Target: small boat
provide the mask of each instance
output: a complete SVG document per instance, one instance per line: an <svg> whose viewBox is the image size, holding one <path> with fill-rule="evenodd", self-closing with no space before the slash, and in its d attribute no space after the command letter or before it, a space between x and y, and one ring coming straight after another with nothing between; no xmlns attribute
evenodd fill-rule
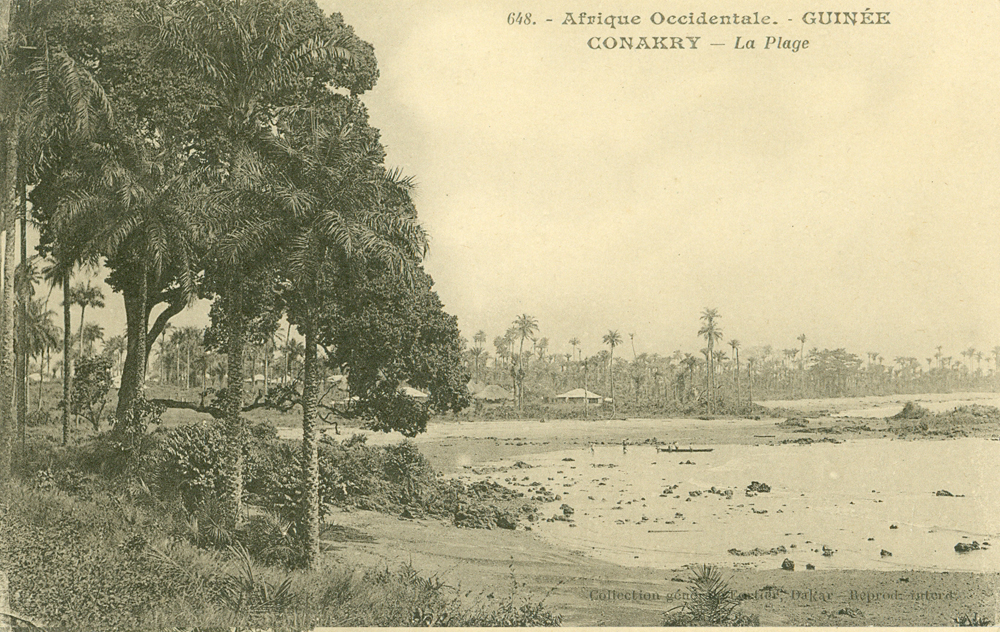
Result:
<svg viewBox="0 0 1000 632"><path fill-rule="evenodd" d="M714 448L695 448L691 447L687 448L673 448L669 446L656 446L657 452L672 453L681 453L704 452L712 452Z"/></svg>

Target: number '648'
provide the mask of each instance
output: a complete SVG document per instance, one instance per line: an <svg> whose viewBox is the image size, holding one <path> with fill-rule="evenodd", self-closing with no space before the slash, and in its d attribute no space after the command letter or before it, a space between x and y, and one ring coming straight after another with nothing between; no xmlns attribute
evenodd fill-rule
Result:
<svg viewBox="0 0 1000 632"><path fill-rule="evenodd" d="M528 25L532 24L532 13L512 12L508 16L507 20L509 25Z"/></svg>

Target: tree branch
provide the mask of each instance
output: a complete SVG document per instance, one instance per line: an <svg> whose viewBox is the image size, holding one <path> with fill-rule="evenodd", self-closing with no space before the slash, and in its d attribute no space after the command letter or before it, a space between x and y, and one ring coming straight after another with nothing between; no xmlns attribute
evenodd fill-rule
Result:
<svg viewBox="0 0 1000 632"><path fill-rule="evenodd" d="M164 330L169 319L178 314L185 308L185 301L181 300L176 300L176 302L169 302L168 307L161 312L147 334L146 339L146 350L147 358L151 351L152 346L156 339Z"/></svg>

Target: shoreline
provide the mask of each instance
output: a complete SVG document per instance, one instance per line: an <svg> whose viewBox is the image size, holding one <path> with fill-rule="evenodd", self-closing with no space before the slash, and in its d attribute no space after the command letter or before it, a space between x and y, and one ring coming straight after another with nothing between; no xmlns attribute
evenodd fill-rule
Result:
<svg viewBox="0 0 1000 632"><path fill-rule="evenodd" d="M661 625L667 611L683 602L690 570L685 567L649 567L649 561L626 565L592 555L568 542L545 536L541 531L464 529L436 519L409 519L363 511L336 511L330 520L372 535L374 542L336 544L338 558L351 566L412 564L420 573L435 576L462 593L486 599L508 594L514 585L564 616L564 625ZM949 437L895 436L884 418L861 419L826 416L810 417L807 428L782 426L783 418L748 419L546 420L433 423L413 441L434 467L445 475L484 477L491 474L502 478L511 460L574 450L586 451L588 445L604 446L598 453L620 446L622 439L647 451L654 443L702 446L779 446L790 443L861 441L884 438L906 441L944 441ZM805 569L802 563L793 572L778 569L782 556L767 561L769 568L740 567L738 563L722 566L734 592L745 595L739 611L758 615L762 626L869 626L956 625L955 617L985 615L995 622L1000 614L1000 570L986 572L913 570ZM1000 441L1000 428L994 422L969 436ZM659 457L687 458L687 454L658 453ZM381 436L374 441L392 443L400 438ZM544 506L546 515L560 504Z"/></svg>

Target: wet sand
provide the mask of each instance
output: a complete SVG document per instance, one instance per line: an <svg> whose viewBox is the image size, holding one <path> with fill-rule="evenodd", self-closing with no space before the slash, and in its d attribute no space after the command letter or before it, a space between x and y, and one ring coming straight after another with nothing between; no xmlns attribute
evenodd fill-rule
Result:
<svg viewBox="0 0 1000 632"><path fill-rule="evenodd" d="M591 558L582 550L555 546L532 532L460 529L438 520L405 520L373 512L335 513L331 518L339 524L351 526L373 536L374 542L335 543L336 553L347 565L412 565L426 575L438 577L469 600L482 602L510 595L515 581L519 584L518 594L541 600L564 616L564 625L601 626L660 625L666 612L680 604L688 588L678 580L689 576L687 568L627 567ZM953 625L953 618L962 614L986 614L996 620L1000 574L936 573L923 571L801 570L792 571L735 569L728 571L733 591L749 595L740 610L758 615L763 626L839 625L878 626Z"/></svg>

